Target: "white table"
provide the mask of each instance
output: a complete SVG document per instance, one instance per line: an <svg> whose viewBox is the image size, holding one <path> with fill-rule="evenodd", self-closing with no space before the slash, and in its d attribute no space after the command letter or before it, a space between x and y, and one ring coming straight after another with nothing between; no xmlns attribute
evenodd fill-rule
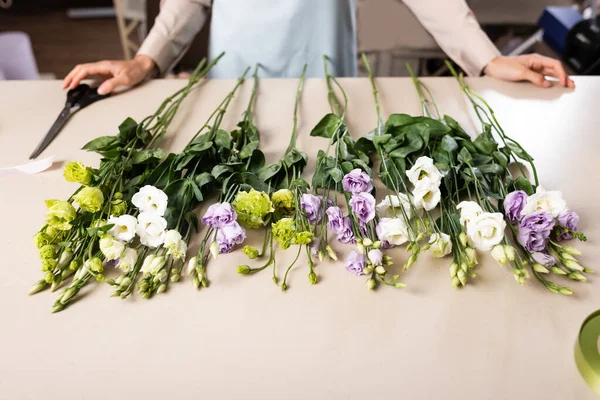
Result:
<svg viewBox="0 0 600 400"><path fill-rule="evenodd" d="M283 293L271 282L269 272L249 277L236 274L235 267L246 259L239 251L212 262L208 269L211 287L196 293L189 279L170 287L168 292L147 302L136 295L125 301L109 297L110 287L95 283L83 290L83 296L62 313L49 314L56 295L46 291L30 298L25 293L40 276L39 258L30 238L43 221L45 198L66 198L76 187L62 179L61 162L74 159L97 166L97 155L77 150L95 136L114 134L119 123L128 115L138 120L151 113L166 96L184 84L180 81L155 81L133 91L99 102L75 115L44 155L55 154L58 163L49 171L36 175L1 180L0 279L0 399L264 399L578 399L595 399L574 365L573 351L576 335L584 318L600 306L598 279L572 286L577 294L570 298L551 294L532 278L522 287L516 284L509 270L499 267L489 256L480 262L477 279L461 290L452 289L447 271L448 259L434 261L427 255L402 277L409 287L401 291L388 288L369 293L363 280L345 272L343 263L319 265L320 284L309 286L306 268L293 271L288 292ZM491 103L507 132L522 143L536 159L541 180L547 187L562 190L570 207L581 215L581 225L590 242L579 246L584 251L583 264L598 269L600 230L597 201L600 196L600 114L597 107L600 79L577 77L575 92L557 88L542 90L527 84L504 84L483 77L467 81ZM0 167L22 164L58 114L66 97L57 82L0 82ZM256 122L262 133L262 146L269 161L277 160L286 146L292 123L295 80L265 80L260 83ZM232 81L209 81L189 97L170 129L165 146L178 152L233 85ZM301 106L298 145L310 154L312 171L317 149L326 145L325 139L308 137L309 131L328 110L323 80L307 80ZM341 80L350 97L349 122L355 137L373 128L376 118L368 80L362 79ZM426 79L442 111L454 117L474 133L473 117L454 79ZM383 112L420 113L419 102L409 79L379 79ZM252 86L248 81L232 105L223 126L232 129L244 108ZM400 249L392 255L400 265L407 255ZM280 258L282 266L293 257L290 251Z"/></svg>

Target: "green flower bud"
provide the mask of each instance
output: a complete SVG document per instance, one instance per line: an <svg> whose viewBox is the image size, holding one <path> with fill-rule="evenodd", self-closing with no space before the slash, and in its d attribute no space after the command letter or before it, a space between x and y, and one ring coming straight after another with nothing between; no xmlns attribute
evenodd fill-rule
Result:
<svg viewBox="0 0 600 400"><path fill-rule="evenodd" d="M552 273L559 275L566 275L566 272L561 269L558 267L552 267L551 270Z"/></svg>
<svg viewBox="0 0 600 400"><path fill-rule="evenodd" d="M280 214L285 215L290 215L294 213L295 209L295 202L293 193L287 189L280 189L272 194L271 199L274 207Z"/></svg>
<svg viewBox="0 0 600 400"><path fill-rule="evenodd" d="M79 162L67 162L64 169L63 176L67 182L74 182L79 183L83 185L89 185L92 180L93 174L91 169L86 167L83 163Z"/></svg>
<svg viewBox="0 0 600 400"><path fill-rule="evenodd" d="M101 274L97 274L95 277L96 281L100 282L104 282L106 281L106 277L105 276Z"/></svg>
<svg viewBox="0 0 600 400"><path fill-rule="evenodd" d="M69 265L69 269L73 271L77 270L79 266L79 264L76 260L72 260Z"/></svg>
<svg viewBox="0 0 600 400"><path fill-rule="evenodd" d="M564 260L566 260L577 261L575 257L574 257L570 254L566 252L562 252L560 255L560 257Z"/></svg>
<svg viewBox="0 0 600 400"><path fill-rule="evenodd" d="M459 235L459 241L462 246L462 247L466 247L468 242L468 238L465 232L461 232Z"/></svg>
<svg viewBox="0 0 600 400"><path fill-rule="evenodd" d="M39 253L40 257L42 260L47 259L53 259L55 256L55 249L53 245L48 244L41 247Z"/></svg>
<svg viewBox="0 0 600 400"><path fill-rule="evenodd" d="M385 275L387 272L383 266L377 266L375 269L376 274L381 275Z"/></svg>
<svg viewBox="0 0 600 400"><path fill-rule="evenodd" d="M174 283L178 282L180 279L180 274L175 272L171 274L170 280L173 284Z"/></svg>
<svg viewBox="0 0 600 400"><path fill-rule="evenodd" d="M454 288L458 288L461 284L461 283L458 277L456 276L455 275L452 279L452 287Z"/></svg>
<svg viewBox="0 0 600 400"><path fill-rule="evenodd" d="M357 242L356 247L358 252L362 254L365 254L366 250L363 244Z"/></svg>
<svg viewBox="0 0 600 400"><path fill-rule="evenodd" d="M128 205L126 201L121 199L111 200L111 204L110 213L111 215L117 217L123 215L127 213Z"/></svg>
<svg viewBox="0 0 600 400"><path fill-rule="evenodd" d="M167 290L165 289L167 288L166 284L162 283L164 284L159 285L159 286L156 291L157 294L160 294Z"/></svg>
<svg viewBox="0 0 600 400"><path fill-rule="evenodd" d="M418 242L424 239L425 235L425 233L421 232L421 234L420 232L416 238L417 243Z"/></svg>
<svg viewBox="0 0 600 400"><path fill-rule="evenodd" d="M95 273L99 273L103 272L103 268L102 261L97 257L93 257L92 259L86 260L83 267L90 271Z"/></svg>
<svg viewBox="0 0 600 400"><path fill-rule="evenodd" d="M394 285L394 287L398 289L405 288L406 286L407 285L401 282L396 282Z"/></svg>
<svg viewBox="0 0 600 400"><path fill-rule="evenodd" d="M585 267L584 268L583 272L588 273L595 273L595 271L589 268Z"/></svg>
<svg viewBox="0 0 600 400"><path fill-rule="evenodd" d="M62 252L59 258L58 263L58 268L63 269L68 265L73 255L72 251L68 248L67 248L62 251Z"/></svg>
<svg viewBox="0 0 600 400"><path fill-rule="evenodd" d="M295 234L293 241L293 243L301 245L309 245L314 237L314 234L310 232L304 231Z"/></svg>
<svg viewBox="0 0 600 400"><path fill-rule="evenodd" d="M201 283L199 278L197 277L199 276L194 276L193 281L194 286L197 290L198 289L201 287Z"/></svg>
<svg viewBox="0 0 600 400"><path fill-rule="evenodd" d="M375 279L371 278L369 278L366 284L368 289L370 290L374 290L376 286L376 282Z"/></svg>
<svg viewBox="0 0 600 400"><path fill-rule="evenodd" d="M572 272L567 275L568 278L571 279L583 282L587 281L587 279L585 276L578 272Z"/></svg>
<svg viewBox="0 0 600 400"><path fill-rule="evenodd" d="M44 289L47 285L47 283L45 279L39 281L31 287L27 294L30 295L36 294L37 293Z"/></svg>
<svg viewBox="0 0 600 400"><path fill-rule="evenodd" d="M470 266L474 266L478 264L477 255L475 249L474 249L470 247L466 247L465 250L466 255L467 255Z"/></svg>
<svg viewBox="0 0 600 400"><path fill-rule="evenodd" d="M311 272L308 277L309 277L309 282L314 285L315 284L317 283L317 277L316 273L312 272Z"/></svg>
<svg viewBox="0 0 600 400"><path fill-rule="evenodd" d="M505 246L500 244L495 246L494 246L491 251L492 256L496 261L502 265L504 265L508 262L508 258L505 250Z"/></svg>
<svg viewBox="0 0 600 400"><path fill-rule="evenodd" d="M322 262L323 262L325 257L325 253L321 250L319 250L318 255L319 261Z"/></svg>
<svg viewBox="0 0 600 400"><path fill-rule="evenodd" d="M220 248L219 244L215 241L214 240L211 244L209 249L213 259L216 259L220 253Z"/></svg>
<svg viewBox="0 0 600 400"><path fill-rule="evenodd" d="M282 291L286 291L287 290L287 286L286 283L282 283L281 288Z"/></svg>
<svg viewBox="0 0 600 400"><path fill-rule="evenodd" d="M99 188L95 187L89 187L89 186L81 189L78 193L73 196L74 201L78 203L81 210L94 213L100 211L104 203L104 196L102 192Z"/></svg>
<svg viewBox="0 0 600 400"><path fill-rule="evenodd" d="M509 245L505 245L504 247L504 251L506 256L509 261L514 261L516 256L515 250L514 247L513 247Z"/></svg>
<svg viewBox="0 0 600 400"><path fill-rule="evenodd" d="M546 267L540 264L536 263L532 265L532 267L534 271L546 274L550 272Z"/></svg>
<svg viewBox="0 0 600 400"><path fill-rule="evenodd" d="M573 291L570 289L566 287L562 287L558 290L560 294L564 295L569 296L573 294Z"/></svg>
<svg viewBox="0 0 600 400"><path fill-rule="evenodd" d="M569 253L569 254L578 256L583 254L580 251L574 247L570 246L563 246L562 249L565 252Z"/></svg>
<svg viewBox="0 0 600 400"><path fill-rule="evenodd" d="M333 248L329 245L327 245L326 249L328 257L335 261L338 261L338 258L336 253Z"/></svg>
<svg viewBox="0 0 600 400"><path fill-rule="evenodd" d="M68 302L76 293L76 291L75 287L69 287L60 298L60 303L64 304Z"/></svg>
<svg viewBox="0 0 600 400"><path fill-rule="evenodd" d="M572 270L583 272L584 268L575 261L568 260L564 262L565 267L566 267Z"/></svg>
<svg viewBox="0 0 600 400"><path fill-rule="evenodd" d="M460 269L457 273L457 276L461 284L464 286L467 284L467 276L464 270Z"/></svg>
<svg viewBox="0 0 600 400"><path fill-rule="evenodd" d="M242 250L243 254L244 254L250 259L254 259L258 256L259 252L255 247L246 245Z"/></svg>
<svg viewBox="0 0 600 400"><path fill-rule="evenodd" d="M56 267L58 263L56 259L43 259L42 262L42 271L45 272L53 271Z"/></svg>
<svg viewBox="0 0 600 400"><path fill-rule="evenodd" d="M251 270L251 268L247 265L241 265L237 267L237 271L239 274L243 274L245 275L250 274Z"/></svg>
<svg viewBox="0 0 600 400"><path fill-rule="evenodd" d="M449 269L449 273L451 278L455 277L457 274L459 266L457 263L453 262L450 266Z"/></svg>
<svg viewBox="0 0 600 400"><path fill-rule="evenodd" d="M372 266L368 266L364 268L363 269L363 274L368 275L372 273L374 269L373 268Z"/></svg>
<svg viewBox="0 0 600 400"><path fill-rule="evenodd" d="M39 249L46 245L50 242L50 239L45 233L41 232L37 232L33 237L33 241L35 246Z"/></svg>
<svg viewBox="0 0 600 400"><path fill-rule="evenodd" d="M376 249L379 249L381 247L382 243L380 240L376 240L378 241L373 242L373 246L372 247Z"/></svg>
<svg viewBox="0 0 600 400"><path fill-rule="evenodd" d="M128 288L131 284L132 282L131 278L127 277L124 277L119 284L121 288L122 287L124 289Z"/></svg>
<svg viewBox="0 0 600 400"><path fill-rule="evenodd" d="M371 239L367 238L366 238L362 241L362 245L365 245L363 246L368 247L373 245L373 241Z"/></svg>
<svg viewBox="0 0 600 400"><path fill-rule="evenodd" d="M117 200L121 200L123 198L123 194L120 192L116 192L115 194L114 192L113 199Z"/></svg>

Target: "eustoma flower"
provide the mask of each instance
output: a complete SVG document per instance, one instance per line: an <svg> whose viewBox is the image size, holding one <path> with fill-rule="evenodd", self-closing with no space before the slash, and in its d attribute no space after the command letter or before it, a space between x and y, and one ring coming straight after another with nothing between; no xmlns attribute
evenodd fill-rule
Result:
<svg viewBox="0 0 600 400"><path fill-rule="evenodd" d="M233 222L226 225L217 230L216 238L216 242L218 243L220 252L222 254L231 252L231 251L235 245L243 243L246 237L246 233L244 229L237 222Z"/></svg>
<svg viewBox="0 0 600 400"><path fill-rule="evenodd" d="M343 189L348 192L352 194L357 194L365 192L371 192L373 188L370 176L360 169L356 168L351 171L343 177L342 182Z"/></svg>
<svg viewBox="0 0 600 400"><path fill-rule="evenodd" d="M560 227L566 228L570 231L575 232L578 230L579 216L576 212L563 212L557 216L557 221ZM572 239L573 235L569 232L560 232L558 235L558 240L568 240Z"/></svg>
<svg viewBox="0 0 600 400"><path fill-rule="evenodd" d="M363 192L361 193L353 194L349 202L353 212L357 215L358 218L361 223L365 224L370 221L375 217L375 206L376 202L374 197L369 193Z"/></svg>
<svg viewBox="0 0 600 400"><path fill-rule="evenodd" d="M565 201L562 197L562 193L559 191L546 191L546 189L540 185L536 188L536 193L530 196L527 200L526 204L521 213L523 216L538 211L546 211L552 215L552 217L556 217L567 210L567 206Z"/></svg>
<svg viewBox="0 0 600 400"><path fill-rule="evenodd" d="M522 190L518 190L510 193L505 197L503 205L505 214L511 222L516 222L521 220L522 216L522 212L526 204L528 197L526 193Z"/></svg>
<svg viewBox="0 0 600 400"><path fill-rule="evenodd" d="M306 215L310 224L313 225L317 223L321 220L322 216L321 205L321 199L318 197L308 193L306 193L301 196L300 204L302 209Z"/></svg>
<svg viewBox="0 0 600 400"><path fill-rule="evenodd" d="M136 232L137 220L134 216L130 215L122 215L118 217L111 216L107 221L107 224L113 224L114 226L107 232L120 241L125 243L131 241L135 236Z"/></svg>
<svg viewBox="0 0 600 400"><path fill-rule="evenodd" d="M236 213L228 202L223 202L221 203L215 203L210 206L201 220L202 223L215 229L221 228L226 225L231 223L237 220L237 215Z"/></svg>
<svg viewBox="0 0 600 400"><path fill-rule="evenodd" d="M138 223L136 228L136 232L139 237L142 244L151 248L155 248L163 244L166 235L167 221L162 217L156 214L140 213L138 217Z"/></svg>
<svg viewBox="0 0 600 400"><path fill-rule="evenodd" d="M467 234L470 244L477 249L483 251L490 251L494 246L498 244L504 239L506 224L501 213L482 213L470 220L467 225Z"/></svg>
<svg viewBox="0 0 600 400"><path fill-rule="evenodd" d="M541 252L545 250L549 236L554 226L554 220L551 214L545 211L537 211L525 216L521 221L518 234L518 241L528 252Z"/></svg>
<svg viewBox="0 0 600 400"><path fill-rule="evenodd" d="M152 215L164 216L167 207L168 197L163 191L153 186L147 185L139 190L132 198L132 202L142 213L146 213Z"/></svg>
<svg viewBox="0 0 600 400"><path fill-rule="evenodd" d="M354 250L349 253L347 260L347 264L346 269L351 272L357 275L363 275L364 273L363 271L366 266L366 260L367 260L365 255Z"/></svg>

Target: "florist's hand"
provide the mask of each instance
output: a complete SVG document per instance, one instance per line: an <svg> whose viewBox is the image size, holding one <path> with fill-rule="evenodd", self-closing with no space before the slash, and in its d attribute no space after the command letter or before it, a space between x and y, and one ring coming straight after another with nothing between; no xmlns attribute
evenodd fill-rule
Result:
<svg viewBox="0 0 600 400"><path fill-rule="evenodd" d="M490 62L484 69L485 74L497 79L507 81L529 81L540 87L548 88L552 86L551 82L545 79L544 75L558 78L560 85L569 88L574 88L575 84L567 75L560 61L549 57L542 56L538 54L528 54L513 57L503 56L497 57Z"/></svg>
<svg viewBox="0 0 600 400"><path fill-rule="evenodd" d="M154 61L149 57L144 55L137 55L134 59L123 61L112 61L108 60L91 63L77 65L73 69L65 78L63 84L63 89L72 89L79 85L80 81L91 75L99 75L106 79L98 88L98 93L102 95L112 92L116 87L123 86L131 87L143 81L151 72L155 65Z"/></svg>

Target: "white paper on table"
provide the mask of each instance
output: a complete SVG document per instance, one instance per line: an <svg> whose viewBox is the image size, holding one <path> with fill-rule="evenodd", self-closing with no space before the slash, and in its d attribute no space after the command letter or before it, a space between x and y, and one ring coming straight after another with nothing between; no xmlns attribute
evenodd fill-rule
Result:
<svg viewBox="0 0 600 400"><path fill-rule="evenodd" d="M50 156L44 159L33 161L22 165L11 167L0 168L0 178L14 175L33 174L41 172L51 167L54 160L54 156Z"/></svg>

